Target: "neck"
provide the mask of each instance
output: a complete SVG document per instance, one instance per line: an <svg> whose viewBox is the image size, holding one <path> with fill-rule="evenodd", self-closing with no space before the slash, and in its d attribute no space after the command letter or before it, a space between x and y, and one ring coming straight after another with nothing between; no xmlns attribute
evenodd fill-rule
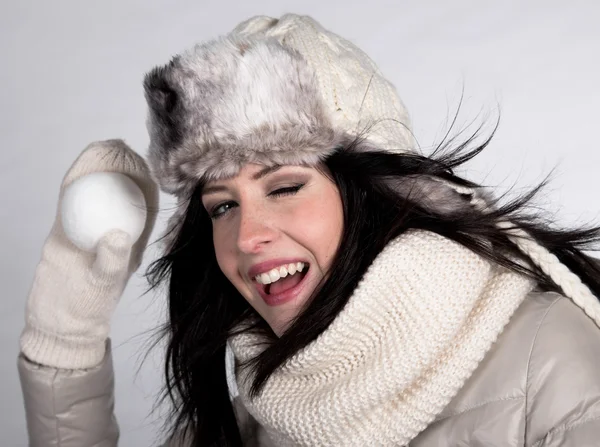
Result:
<svg viewBox="0 0 600 447"><path fill-rule="evenodd" d="M257 399L249 399L252 372L238 367L236 378L242 400L252 415L277 439L284 439L287 444L314 444L316 440L328 445L346 445L349 438L356 444L401 445L410 441L439 414L474 371L516 309L534 286L531 280L496 266L456 243L433 233L413 230L392 241L375 260L343 310L320 337L284 364L268 381ZM257 335L243 334L232 338L232 348L238 361L248 360L260 352Z"/></svg>

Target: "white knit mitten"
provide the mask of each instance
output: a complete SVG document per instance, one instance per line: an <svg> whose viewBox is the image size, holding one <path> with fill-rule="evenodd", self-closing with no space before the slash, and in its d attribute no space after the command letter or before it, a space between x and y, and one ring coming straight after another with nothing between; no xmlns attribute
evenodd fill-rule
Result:
<svg viewBox="0 0 600 447"><path fill-rule="evenodd" d="M44 245L26 306L26 324L21 336L21 350L28 359L40 364L57 368L76 369L91 367L100 363L104 357L111 316L131 275L141 264L142 256L154 225L158 203L158 189L151 177L145 161L121 140L109 140L90 144L75 161L65 176L61 186L57 213L53 227ZM95 253L83 252L68 240L61 225L60 210L65 188L78 178L95 172L114 172L126 175L136 182L144 194L147 208L147 220L141 237L133 244L128 234L119 230L112 230L101 239Z"/></svg>

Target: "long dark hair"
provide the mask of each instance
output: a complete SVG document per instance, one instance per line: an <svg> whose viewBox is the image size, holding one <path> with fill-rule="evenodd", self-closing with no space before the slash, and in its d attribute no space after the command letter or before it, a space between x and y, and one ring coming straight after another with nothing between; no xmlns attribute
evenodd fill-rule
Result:
<svg viewBox="0 0 600 447"><path fill-rule="evenodd" d="M500 198L486 197L490 209L485 212L468 204L471 198L448 187L444 182L477 190L478 185L457 176L453 171L483 151L494 133L478 145L476 133L461 143L449 139L428 156L392 153L371 148L363 137L350 139L327 158L322 169L338 186L343 203L344 227L341 243L327 280L318 287L308 304L280 339L245 301L222 273L217 264L212 241L212 223L201 202L202 183L189 198L182 223L171 231L175 231L167 253L151 265L147 273L152 288L168 280L169 320L163 332L168 341L165 370L166 382L165 393L174 403L170 428L171 433L185 431L195 446L242 446L242 440L236 421L227 383L225 356L227 340L241 321L254 321L247 329L262 333L269 343L265 350L250 363L255 375L251 393L256 396L276 369L325 330L341 311L369 266L390 240L410 229L420 229L434 232L457 242L492 261L535 279L543 290L561 291L542 271L528 263L526 257L497 224L507 219L526 231L575 273L596 295L600 297L600 270L594 259L583 253L600 241L600 227L569 229L552 228L540 213L531 211L530 203L545 182L524 195L502 204Z"/></svg>

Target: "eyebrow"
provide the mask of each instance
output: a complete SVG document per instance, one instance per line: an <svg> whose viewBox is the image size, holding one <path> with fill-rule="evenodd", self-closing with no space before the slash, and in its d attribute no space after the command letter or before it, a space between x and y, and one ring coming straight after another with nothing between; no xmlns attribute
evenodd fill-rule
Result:
<svg viewBox="0 0 600 447"><path fill-rule="evenodd" d="M258 180L282 168L284 165L274 165L272 166L268 166L262 169L258 172L252 175L252 180ZM217 192L227 191L227 187L220 185L213 186L208 186L204 187L202 191L202 195L210 194Z"/></svg>
<svg viewBox="0 0 600 447"><path fill-rule="evenodd" d="M280 165L275 165L273 166L269 166L264 168L257 173L253 174L252 179L254 180L258 180L266 176L267 175L272 173L282 168L284 166Z"/></svg>

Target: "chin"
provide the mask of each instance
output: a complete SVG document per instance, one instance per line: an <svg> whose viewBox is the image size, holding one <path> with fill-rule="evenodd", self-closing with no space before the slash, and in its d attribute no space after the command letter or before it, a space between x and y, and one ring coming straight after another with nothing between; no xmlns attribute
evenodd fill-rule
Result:
<svg viewBox="0 0 600 447"><path fill-rule="evenodd" d="M281 337L283 334L289 327L298 313L296 307L293 309L289 309L287 312L282 310L278 315L273 315L269 318L265 318L265 319L277 337Z"/></svg>
<svg viewBox="0 0 600 447"><path fill-rule="evenodd" d="M287 327L286 326L280 327L275 326L271 326L272 329L276 336L279 338L284 334Z"/></svg>
<svg viewBox="0 0 600 447"><path fill-rule="evenodd" d="M269 306L262 300L257 300L260 304L262 310L256 309L271 328L275 334L279 337L287 330L294 320L301 312L304 307L313 294L315 289L315 284L319 278L312 277L310 281L306 284L307 287L298 295L287 303L283 303L275 306Z"/></svg>

